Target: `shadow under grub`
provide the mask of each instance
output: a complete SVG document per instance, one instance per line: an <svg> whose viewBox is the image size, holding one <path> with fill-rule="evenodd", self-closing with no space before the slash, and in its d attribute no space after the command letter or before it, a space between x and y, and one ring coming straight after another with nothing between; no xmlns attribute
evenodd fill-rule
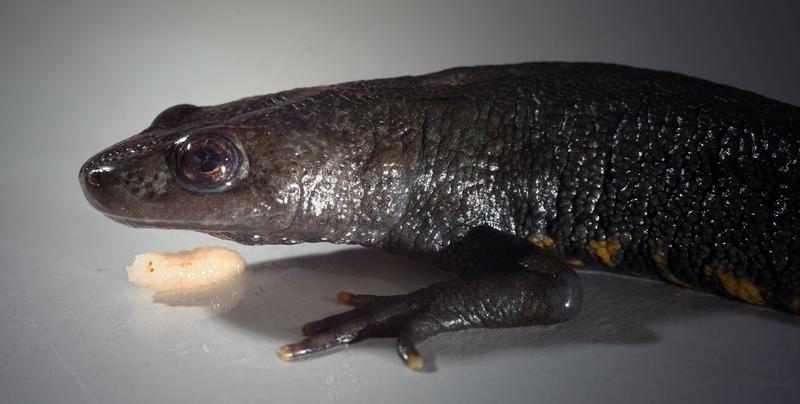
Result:
<svg viewBox="0 0 800 404"><path fill-rule="evenodd" d="M604 272L579 270L584 289L584 298L581 311L574 319L562 324L498 330L471 330L445 334L430 339L419 348L429 361L436 356L468 356L485 354L505 349L532 349L573 344L646 344L658 342L660 338L653 326L669 320L701 317L720 312L736 313L800 326L800 318L780 311L752 306L713 295L679 287L662 282ZM340 290L371 294L404 294L433 283L450 279L454 276L430 266L372 249L356 248L327 254L306 256L259 263L249 266L247 284L238 304L220 318L252 332L288 343L302 340L301 328L303 324L351 309L335 300L335 294ZM354 344L353 349L394 349L394 339Z"/></svg>

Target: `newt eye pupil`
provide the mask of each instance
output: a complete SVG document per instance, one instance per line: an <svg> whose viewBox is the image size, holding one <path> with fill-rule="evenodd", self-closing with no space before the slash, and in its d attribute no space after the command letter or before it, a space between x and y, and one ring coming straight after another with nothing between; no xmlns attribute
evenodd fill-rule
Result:
<svg viewBox="0 0 800 404"><path fill-rule="evenodd" d="M200 192L218 192L223 191L229 187L239 168L240 156L238 148L228 139L220 135L213 134L199 134L189 137L177 150L174 160L175 174L178 181L181 185L190 190Z"/></svg>
<svg viewBox="0 0 800 404"><path fill-rule="evenodd" d="M214 170L219 166L220 162L220 155L212 150L208 150L205 148L201 148L192 154L191 161L191 165L198 170L202 172L206 173L210 172Z"/></svg>

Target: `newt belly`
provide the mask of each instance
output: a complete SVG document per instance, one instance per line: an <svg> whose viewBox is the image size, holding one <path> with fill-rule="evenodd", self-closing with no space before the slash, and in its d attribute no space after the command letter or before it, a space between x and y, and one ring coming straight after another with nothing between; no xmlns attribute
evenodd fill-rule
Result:
<svg viewBox="0 0 800 404"><path fill-rule="evenodd" d="M133 226L192 229L250 245L325 241L370 246L434 263L463 277L401 296L339 295L341 301L356 306L352 311L305 326L306 341L282 347L278 355L287 360L366 337L385 334L398 336L398 353L411 368L423 366L415 345L431 335L464 328L526 326L564 321L574 316L581 304L581 285L573 267L594 266L617 272L651 277L752 303L800 313L800 108L748 92L675 73L596 63L530 63L513 65L458 68L421 76L364 81L286 91L213 106L177 105L162 112L146 130L91 157L80 170L81 185L90 204L112 219Z"/></svg>

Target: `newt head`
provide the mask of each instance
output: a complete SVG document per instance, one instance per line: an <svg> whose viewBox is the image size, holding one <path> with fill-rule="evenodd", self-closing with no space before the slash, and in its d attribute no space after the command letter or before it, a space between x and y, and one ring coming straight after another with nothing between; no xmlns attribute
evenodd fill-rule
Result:
<svg viewBox="0 0 800 404"><path fill-rule="evenodd" d="M79 175L84 195L93 206L111 219L130 226L195 230L249 244L280 243L325 240L341 241L348 237L377 237L385 222L399 216L404 182L408 180L407 165L398 164L394 158L381 158L383 154L367 142L375 136L352 136L355 129L349 120L346 108L321 110L313 100L327 96L324 88L295 90L275 95L249 98L218 106L202 107L178 105L163 111L146 130L96 154L83 165ZM386 203L371 197L380 189L382 199L398 196L372 220L373 226L359 226L359 234L352 234L353 223L369 221L369 204Z"/></svg>

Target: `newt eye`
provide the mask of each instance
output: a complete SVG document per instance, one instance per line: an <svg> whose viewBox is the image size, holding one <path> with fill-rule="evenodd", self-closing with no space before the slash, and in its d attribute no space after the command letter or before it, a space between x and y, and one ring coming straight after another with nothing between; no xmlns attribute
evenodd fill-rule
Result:
<svg viewBox="0 0 800 404"><path fill-rule="evenodd" d="M222 192L231 186L239 168L241 157L238 148L228 139L219 134L202 134L192 135L183 142L176 150L174 158L174 172L177 180L184 187L190 190L200 192Z"/></svg>

